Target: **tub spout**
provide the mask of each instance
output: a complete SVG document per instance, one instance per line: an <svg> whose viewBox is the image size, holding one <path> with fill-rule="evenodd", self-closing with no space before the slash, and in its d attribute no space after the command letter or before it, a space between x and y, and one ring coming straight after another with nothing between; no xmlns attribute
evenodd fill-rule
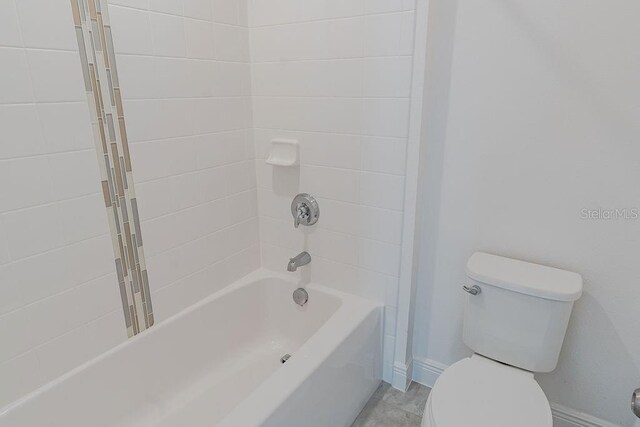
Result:
<svg viewBox="0 0 640 427"><path fill-rule="evenodd" d="M301 253L295 257L290 259L287 267L287 271L291 272L295 272L300 267L309 264L311 261L311 257L309 253L305 251Z"/></svg>

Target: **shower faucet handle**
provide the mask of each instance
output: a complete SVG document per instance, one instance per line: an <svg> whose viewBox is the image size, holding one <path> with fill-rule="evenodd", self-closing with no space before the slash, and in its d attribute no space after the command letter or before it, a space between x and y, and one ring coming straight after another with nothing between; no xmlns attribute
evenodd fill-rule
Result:
<svg viewBox="0 0 640 427"><path fill-rule="evenodd" d="M297 214L295 215L294 224L295 228L298 228L300 224L308 218L310 214L310 210L308 206L303 203L299 203L296 208Z"/></svg>
<svg viewBox="0 0 640 427"><path fill-rule="evenodd" d="M318 221L320 213L318 204L314 197L306 193L301 193L294 197L291 206L291 212L294 219L294 227L297 228L301 225L309 226L314 225Z"/></svg>

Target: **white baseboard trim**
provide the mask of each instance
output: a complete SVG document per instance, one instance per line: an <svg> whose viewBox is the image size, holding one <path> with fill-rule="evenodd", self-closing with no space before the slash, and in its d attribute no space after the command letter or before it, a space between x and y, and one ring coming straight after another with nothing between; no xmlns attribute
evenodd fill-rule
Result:
<svg viewBox="0 0 640 427"><path fill-rule="evenodd" d="M411 383L412 381L412 374L415 370L413 366L413 360L410 360L407 364L403 364L399 362L394 363L393 370L392 381L391 385L396 389L406 391Z"/></svg>
<svg viewBox="0 0 640 427"><path fill-rule="evenodd" d="M430 388L432 388L440 374L449 366L432 360L415 359L413 362L413 370L412 375L413 381L415 381Z"/></svg>
<svg viewBox="0 0 640 427"><path fill-rule="evenodd" d="M551 403L552 412L554 419L554 427L621 427L617 425L590 415L555 403ZM431 388L439 376L448 366L439 362L427 359L413 359L412 379L416 382Z"/></svg>
<svg viewBox="0 0 640 427"><path fill-rule="evenodd" d="M558 426L564 426L571 427L575 426L580 427L620 427L620 426L579 411L573 409L556 403L551 403L552 412L554 417L554 421L557 422Z"/></svg>

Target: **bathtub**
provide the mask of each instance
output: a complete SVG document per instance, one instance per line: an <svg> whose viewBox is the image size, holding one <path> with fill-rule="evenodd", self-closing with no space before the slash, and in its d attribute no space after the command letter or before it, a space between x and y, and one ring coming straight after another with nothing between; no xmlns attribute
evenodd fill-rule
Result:
<svg viewBox="0 0 640 427"><path fill-rule="evenodd" d="M349 426L380 382L382 367L381 317L383 308L374 302L317 285L308 285L309 301L303 308L293 302L292 293L298 286L289 276L259 270L69 373L0 411L0 426L65 426L223 426L227 427L274 426ZM286 354L292 355L284 364L280 359Z"/></svg>

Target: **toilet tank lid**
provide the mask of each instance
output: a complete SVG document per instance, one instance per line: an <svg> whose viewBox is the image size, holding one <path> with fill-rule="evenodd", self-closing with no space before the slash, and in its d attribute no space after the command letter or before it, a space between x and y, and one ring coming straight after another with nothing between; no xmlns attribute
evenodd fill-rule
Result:
<svg viewBox="0 0 640 427"><path fill-rule="evenodd" d="M574 301L580 298L582 293L583 283L581 275L571 272L559 269L481 252L476 252L469 259L467 265L467 276L479 282L528 295L558 301Z"/></svg>

